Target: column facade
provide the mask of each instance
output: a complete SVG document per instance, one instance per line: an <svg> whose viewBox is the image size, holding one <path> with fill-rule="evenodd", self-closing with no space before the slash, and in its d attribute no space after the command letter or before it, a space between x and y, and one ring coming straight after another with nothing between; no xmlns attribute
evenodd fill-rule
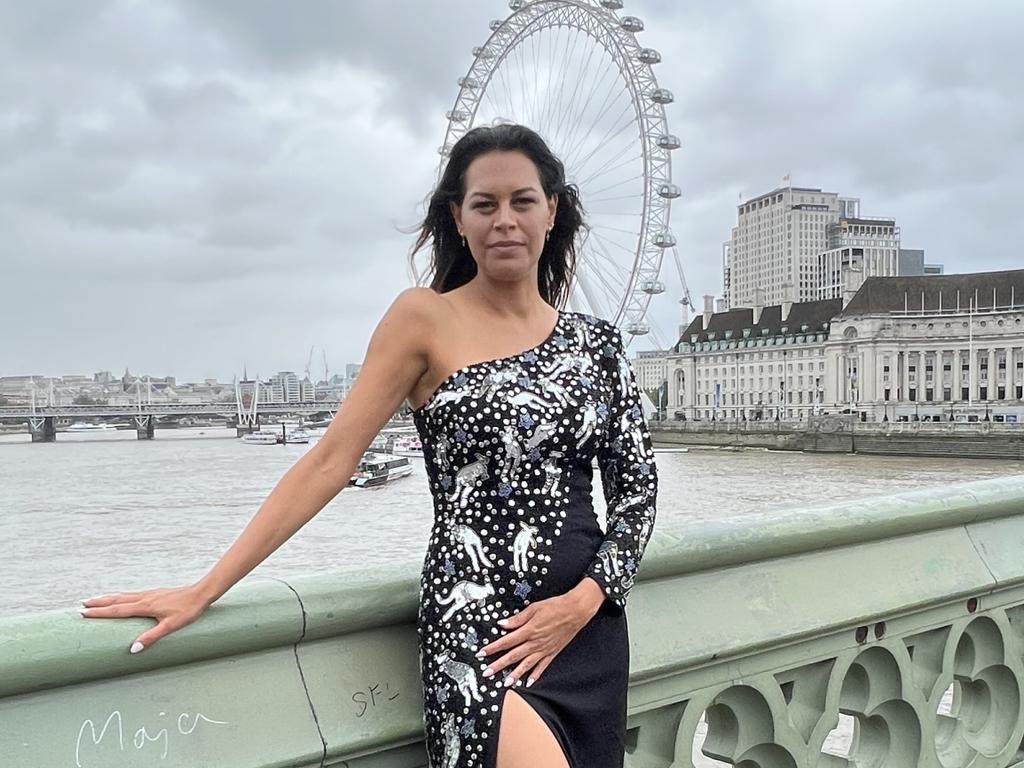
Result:
<svg viewBox="0 0 1024 768"><path fill-rule="evenodd" d="M987 351L988 359L988 379L986 397L987 401L992 402L996 400L997 392L996 352L995 347L990 346Z"/></svg>

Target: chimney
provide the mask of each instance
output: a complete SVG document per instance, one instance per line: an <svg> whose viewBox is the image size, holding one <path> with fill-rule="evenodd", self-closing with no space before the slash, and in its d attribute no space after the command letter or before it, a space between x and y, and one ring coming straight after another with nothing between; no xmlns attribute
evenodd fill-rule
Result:
<svg viewBox="0 0 1024 768"><path fill-rule="evenodd" d="M848 268L843 272L844 284L842 298L842 307L845 309L864 283L865 279L863 270L856 268Z"/></svg>
<svg viewBox="0 0 1024 768"><path fill-rule="evenodd" d="M759 322L760 317L764 307L765 293L762 288L754 288L753 311L753 316L752 325L756 326Z"/></svg>
<svg viewBox="0 0 1024 768"><path fill-rule="evenodd" d="M782 284L782 293L783 299L781 305L781 320L784 322L788 320L793 303L795 303L795 285L788 281Z"/></svg>
<svg viewBox="0 0 1024 768"><path fill-rule="evenodd" d="M727 299L723 297L716 300L716 313L722 313L728 311Z"/></svg>
<svg viewBox="0 0 1024 768"><path fill-rule="evenodd" d="M714 296L705 294L703 297L704 306L703 311L703 329L706 330L709 326L712 315L714 312Z"/></svg>

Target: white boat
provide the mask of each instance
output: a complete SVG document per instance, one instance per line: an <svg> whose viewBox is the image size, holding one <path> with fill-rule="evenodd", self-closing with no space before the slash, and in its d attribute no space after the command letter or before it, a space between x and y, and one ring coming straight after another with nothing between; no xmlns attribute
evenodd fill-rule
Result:
<svg viewBox="0 0 1024 768"><path fill-rule="evenodd" d="M349 485L360 487L370 487L377 486L410 474L413 466L407 457L386 453L379 453L368 451L363 456L356 471L350 479Z"/></svg>
<svg viewBox="0 0 1024 768"><path fill-rule="evenodd" d="M242 436L241 440L243 443L257 445L277 445L279 440L279 435L272 431L262 429Z"/></svg>
<svg viewBox="0 0 1024 768"><path fill-rule="evenodd" d="M287 444L306 444L310 442L311 434L306 429L299 427L290 430L286 430L284 441Z"/></svg>
<svg viewBox="0 0 1024 768"><path fill-rule="evenodd" d="M112 425L104 423L90 424L92 423L77 422L66 428L66 431L71 432L83 432L116 431L116 428Z"/></svg>
<svg viewBox="0 0 1024 768"><path fill-rule="evenodd" d="M400 456L414 456L423 457L424 453L421 441L418 436L404 436L395 438L391 453Z"/></svg>

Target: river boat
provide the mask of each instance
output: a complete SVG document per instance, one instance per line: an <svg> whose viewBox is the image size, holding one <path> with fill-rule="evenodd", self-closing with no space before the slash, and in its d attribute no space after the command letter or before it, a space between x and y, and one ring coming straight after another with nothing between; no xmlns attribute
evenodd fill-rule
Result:
<svg viewBox="0 0 1024 768"><path fill-rule="evenodd" d="M421 440L418 436L403 436L395 438L391 452L395 455L402 456L412 456L423 457L424 452Z"/></svg>
<svg viewBox="0 0 1024 768"><path fill-rule="evenodd" d="M285 431L284 443L289 444L306 444L310 442L311 434L307 430L300 427Z"/></svg>
<svg viewBox="0 0 1024 768"><path fill-rule="evenodd" d="M262 429L242 436L241 441L246 444L253 445L278 445L279 435L272 431Z"/></svg>
<svg viewBox="0 0 1024 768"><path fill-rule="evenodd" d="M102 423L93 424L91 423L77 422L66 428L66 432L109 432L116 431L116 427L113 425Z"/></svg>
<svg viewBox="0 0 1024 768"><path fill-rule="evenodd" d="M367 451L363 456L358 465L357 470L350 479L349 485L362 488L379 486L412 473L412 466L408 457L385 453L379 453Z"/></svg>

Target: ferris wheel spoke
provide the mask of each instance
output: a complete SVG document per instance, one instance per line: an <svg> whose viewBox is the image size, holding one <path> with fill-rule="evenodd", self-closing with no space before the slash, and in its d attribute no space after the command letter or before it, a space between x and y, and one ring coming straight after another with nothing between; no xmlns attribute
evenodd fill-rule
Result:
<svg viewBox="0 0 1024 768"><path fill-rule="evenodd" d="M559 112L558 117L559 122L565 124L569 124L569 118L576 113L574 108L580 91L580 87L584 80L584 77L576 77L573 91L569 99ZM596 45L591 45L585 61L581 65L579 71L583 73L589 72L591 63L595 52L601 48Z"/></svg>
<svg viewBox="0 0 1024 768"><path fill-rule="evenodd" d="M644 174L641 173L630 178L616 181L615 183L598 190L590 190L588 194L595 195L599 195L605 192L619 188L630 182L644 179Z"/></svg>
<svg viewBox="0 0 1024 768"><path fill-rule="evenodd" d="M526 71L524 57L524 46L519 45L514 47L506 58L507 61L511 60L514 65L512 70L521 74ZM525 79L522 76L515 78L518 83L518 102L521 108L521 114L525 115L526 111L527 99L525 83Z"/></svg>
<svg viewBox="0 0 1024 768"><path fill-rule="evenodd" d="M569 51L570 34L567 29L565 36L565 51L561 52L558 43L561 43L562 27L558 27L556 42L549 49L551 61L548 68L549 75L548 96L539 119L539 124L544 126L545 130L554 142L555 138L554 130L555 126L552 121L553 105L557 103L562 91L568 67L571 61Z"/></svg>
<svg viewBox="0 0 1024 768"><path fill-rule="evenodd" d="M550 100L547 112L547 118L552 127L552 137L554 142L560 146L564 142L567 126L562 119L560 106L566 102L566 81L570 79L570 64L577 64L576 50L581 38L586 37L584 33L578 33L571 36L571 48L567 45L564 60L564 64L558 80L559 85L558 98ZM580 80L578 76L571 78L578 85Z"/></svg>
<svg viewBox="0 0 1024 768"><path fill-rule="evenodd" d="M588 121L594 99L601 86L601 82L597 81L591 88L586 100L574 120L578 127L578 138L568 148L568 155L570 162L575 162L575 160L583 150L589 140L593 140L594 126L598 125L604 113L609 98L614 95L613 87L604 92L604 96L599 104L594 118ZM626 93L626 88L621 88L620 92Z"/></svg>
<svg viewBox="0 0 1024 768"><path fill-rule="evenodd" d="M604 68L601 72L595 79L595 86L590 91L585 102L580 107L577 114L581 116L585 115L599 87L597 87L614 65L614 62L609 56L605 62ZM586 132L580 131L580 141L585 141L586 137ZM575 151L575 146L567 148L570 153ZM583 121L578 119L577 124Z"/></svg>
<svg viewBox="0 0 1024 768"><path fill-rule="evenodd" d="M636 253L635 248L628 247L620 243L605 237L599 232L594 232L594 236L598 243L607 250L613 248L627 254L632 259L636 257ZM606 251L606 255L614 261L614 257L611 255L610 251Z"/></svg>
<svg viewBox="0 0 1024 768"><path fill-rule="evenodd" d="M627 273L632 270L632 261L635 257L635 248L631 246L627 247L613 239L606 237L602 232L600 227L593 229L595 247L600 251L603 258L606 259L613 271L617 271L625 270ZM614 256L608 248L613 247L626 253L630 262L628 271L622 264L622 258Z"/></svg>
<svg viewBox="0 0 1024 768"><path fill-rule="evenodd" d="M580 139L573 148L571 161L575 169L583 168L592 156L608 146L609 136L616 135L621 132L622 128L616 131L619 123L633 112L633 104L627 100L612 122L612 127L606 130L604 136L597 140L593 139L602 119L607 116L613 104L604 109L601 115L597 117L588 129L580 131ZM589 146L589 152L583 153ZM626 122L627 127L632 119ZM620 92L625 93L624 89Z"/></svg>
<svg viewBox="0 0 1024 768"><path fill-rule="evenodd" d="M604 246L596 241L590 247L587 257L587 267L603 275L607 274L614 278L611 284L616 285L616 292L629 282L629 273L621 263L614 260L608 253ZM609 279L604 277L599 278L605 283L609 283Z"/></svg>
<svg viewBox="0 0 1024 768"><path fill-rule="evenodd" d="M601 316L606 316L613 313L609 310L613 307L614 297L599 295L597 287L593 285L590 276L590 270L583 270L577 274L578 284L589 305L590 305L594 314Z"/></svg>
<svg viewBox="0 0 1024 768"><path fill-rule="evenodd" d="M597 166L591 174L583 179L580 183L592 184L603 175L610 173L628 165L642 164L643 154L633 154L623 160L623 156L627 153L636 151L636 147L628 144L613 157L608 159L604 164Z"/></svg>
<svg viewBox="0 0 1024 768"><path fill-rule="evenodd" d="M605 224L603 224L597 227L600 231L607 232L616 232L627 235L634 238L638 237L640 233L636 230L615 227Z"/></svg>
<svg viewBox="0 0 1024 768"><path fill-rule="evenodd" d="M592 261L587 268L587 272L600 286L606 295L613 297L622 295L628 284L627 281L619 280L615 280L616 274L597 267L596 263Z"/></svg>
<svg viewBox="0 0 1024 768"><path fill-rule="evenodd" d="M584 131L584 135L589 134L599 123L616 102L619 95L624 95L629 107L633 107L629 92L628 85L620 80L618 68L610 57L605 63L605 67L599 75L593 79L593 85L586 101L578 112L579 116L578 122L581 127L586 123L587 116L593 113L594 117L590 122L589 127ZM602 94L601 98L596 107L592 107L595 98L598 94Z"/></svg>
<svg viewBox="0 0 1024 768"><path fill-rule="evenodd" d="M628 127L636 124L635 118L631 117L632 105L627 103L612 122L612 125L600 139L594 143L589 153L575 161L575 167L582 167L599 151L606 146L611 139L618 136ZM592 129L597 127L596 122ZM624 118L628 118L623 122Z"/></svg>

